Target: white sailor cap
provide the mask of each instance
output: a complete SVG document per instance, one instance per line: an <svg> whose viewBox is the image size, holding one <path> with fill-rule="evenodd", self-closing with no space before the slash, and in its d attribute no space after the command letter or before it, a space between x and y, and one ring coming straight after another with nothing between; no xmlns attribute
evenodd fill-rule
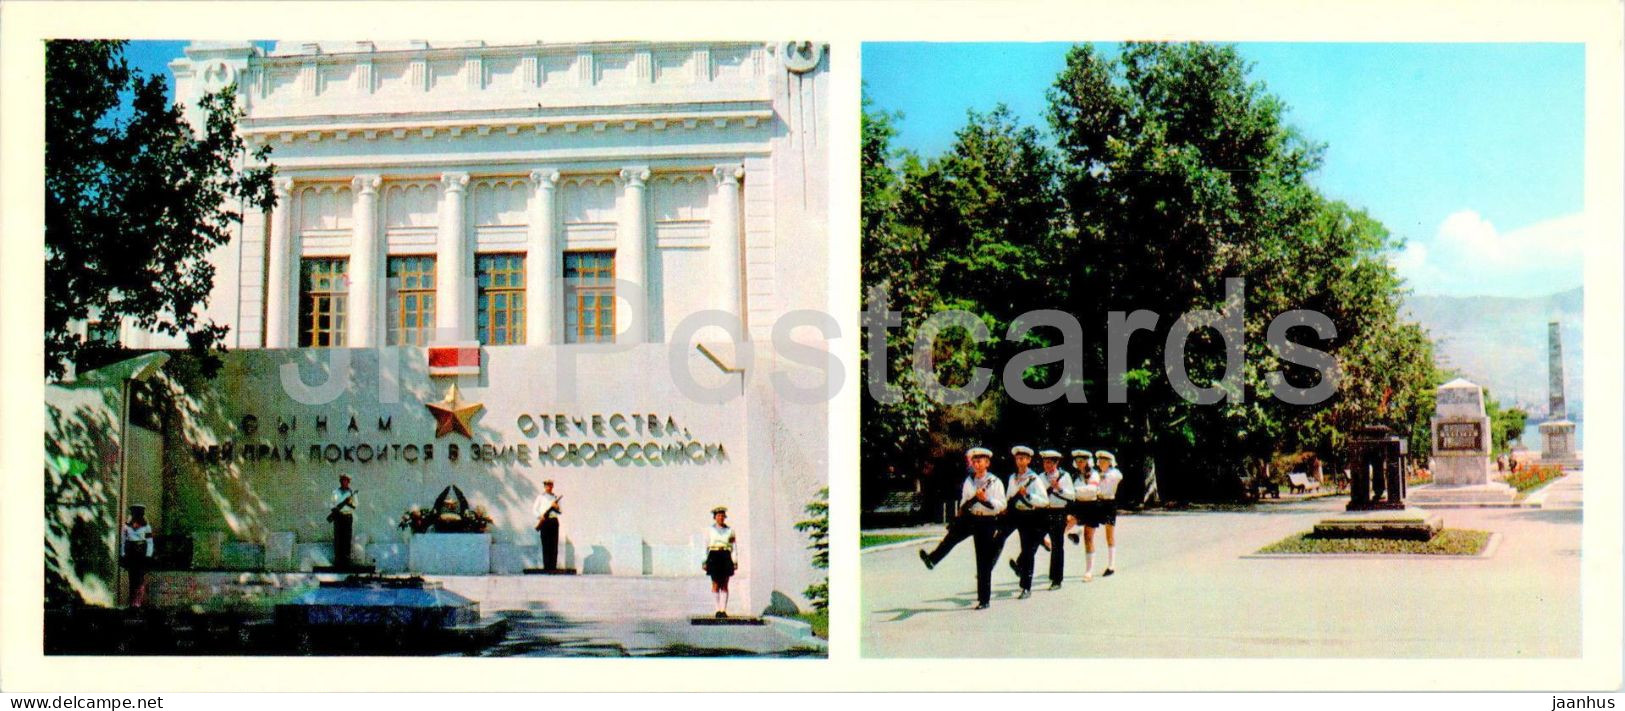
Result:
<svg viewBox="0 0 1625 711"><path fill-rule="evenodd" d="M991 458L992 452L987 448L978 446L970 448L967 452L967 456L970 458L983 457Z"/></svg>
<svg viewBox="0 0 1625 711"><path fill-rule="evenodd" d="M1039 452L1039 457L1042 459L1061 459L1062 455L1059 451L1051 449L1046 449Z"/></svg>
<svg viewBox="0 0 1625 711"><path fill-rule="evenodd" d="M1019 455L1025 455L1030 457L1035 453L1030 447L1023 445L1017 445L1010 450L1012 456Z"/></svg>
<svg viewBox="0 0 1625 711"><path fill-rule="evenodd" d="M1070 452L1073 459L1079 458L1092 459L1092 455L1090 451L1081 449L1075 449Z"/></svg>
<svg viewBox="0 0 1625 711"><path fill-rule="evenodd" d="M1095 459L1103 459L1115 462L1115 456L1110 451L1104 450L1100 450L1095 453Z"/></svg>

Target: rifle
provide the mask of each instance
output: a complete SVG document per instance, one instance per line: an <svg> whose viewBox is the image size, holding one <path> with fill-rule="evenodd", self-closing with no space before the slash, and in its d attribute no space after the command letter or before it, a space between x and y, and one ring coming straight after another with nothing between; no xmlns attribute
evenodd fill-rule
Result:
<svg viewBox="0 0 1625 711"><path fill-rule="evenodd" d="M971 508L978 504L984 503L976 497L986 490L990 483L993 475L989 474L984 476L984 480L979 486L975 493L965 502L960 505L958 513L961 516L969 515Z"/></svg>
<svg viewBox="0 0 1625 711"><path fill-rule="evenodd" d="M1026 483L1016 489L1019 493L1011 493L1007 501L1008 505L1006 511L1007 514L1012 514L1019 510L1025 511L1032 509L1031 502L1031 497L1027 490L1031 483ZM1028 509L1018 509L1014 504L1019 503L1028 504ZM1011 481L1014 483L1019 475L1012 477Z"/></svg>
<svg viewBox="0 0 1625 711"><path fill-rule="evenodd" d="M352 503L355 496L358 490L351 490L347 496L332 508L326 518L328 522L334 521L339 514L342 508L348 503Z"/></svg>
<svg viewBox="0 0 1625 711"><path fill-rule="evenodd" d="M555 497L555 500L550 507L542 513L534 530L542 530L544 522L547 518L548 513L555 510L562 514L562 510L558 503L562 501L562 495Z"/></svg>

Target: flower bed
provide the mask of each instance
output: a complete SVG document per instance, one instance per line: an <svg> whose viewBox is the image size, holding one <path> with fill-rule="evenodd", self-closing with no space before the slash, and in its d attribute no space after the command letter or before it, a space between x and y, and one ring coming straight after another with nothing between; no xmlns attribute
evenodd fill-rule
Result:
<svg viewBox="0 0 1625 711"><path fill-rule="evenodd" d="M1428 541L1370 538L1322 538L1309 533L1298 534L1269 545L1259 550L1258 554L1396 554L1462 556L1480 555L1487 543L1491 533L1484 531L1457 529L1445 529Z"/></svg>
<svg viewBox="0 0 1625 711"><path fill-rule="evenodd" d="M1521 493L1525 493L1563 476L1562 468L1551 465L1540 465L1536 464L1523 467L1506 475L1506 483L1512 486Z"/></svg>

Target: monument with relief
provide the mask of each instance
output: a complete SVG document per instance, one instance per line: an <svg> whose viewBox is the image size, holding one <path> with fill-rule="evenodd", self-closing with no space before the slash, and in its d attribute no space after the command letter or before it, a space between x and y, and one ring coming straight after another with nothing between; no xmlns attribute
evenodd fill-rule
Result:
<svg viewBox="0 0 1625 711"><path fill-rule="evenodd" d="M1433 452L1432 463L1433 482L1412 489L1410 500L1422 505L1509 503L1516 497L1516 490L1504 482L1491 480L1491 434L1490 419L1485 412L1482 388L1464 379L1458 378L1439 387L1436 392L1436 412L1431 422Z"/></svg>
<svg viewBox="0 0 1625 711"><path fill-rule="evenodd" d="M1408 505L1406 501L1405 462L1406 442L1386 426L1359 427L1350 437L1348 452L1350 475L1350 500L1342 513L1323 519L1314 526L1314 536L1330 538L1389 538L1429 540L1443 529L1442 519L1437 515Z"/></svg>

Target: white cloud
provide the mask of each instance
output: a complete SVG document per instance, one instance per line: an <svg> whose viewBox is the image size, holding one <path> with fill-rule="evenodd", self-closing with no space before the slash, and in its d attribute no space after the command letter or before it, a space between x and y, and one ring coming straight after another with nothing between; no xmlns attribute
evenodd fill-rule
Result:
<svg viewBox="0 0 1625 711"><path fill-rule="evenodd" d="M1446 216L1430 240L1413 240L1390 261L1418 294L1529 296L1542 295L1582 285L1585 240L1583 216L1578 212L1504 232L1474 210L1464 209Z"/></svg>

